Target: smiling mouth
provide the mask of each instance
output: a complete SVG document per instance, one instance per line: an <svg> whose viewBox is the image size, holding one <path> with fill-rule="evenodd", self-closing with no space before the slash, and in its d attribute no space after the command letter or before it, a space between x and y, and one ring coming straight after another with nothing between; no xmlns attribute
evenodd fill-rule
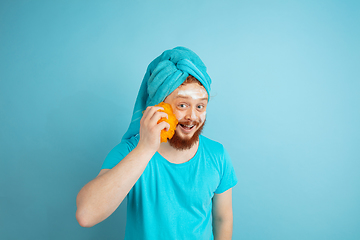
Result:
<svg viewBox="0 0 360 240"><path fill-rule="evenodd" d="M187 130L191 130L195 125L189 125L183 124L179 124L183 129Z"/></svg>

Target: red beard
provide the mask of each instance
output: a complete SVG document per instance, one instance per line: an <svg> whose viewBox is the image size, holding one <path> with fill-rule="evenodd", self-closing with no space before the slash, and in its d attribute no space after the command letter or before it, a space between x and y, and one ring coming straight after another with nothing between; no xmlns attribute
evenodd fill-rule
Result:
<svg viewBox="0 0 360 240"><path fill-rule="evenodd" d="M199 137L202 131L205 124L205 122L204 122L193 135L190 139L185 139L179 136L179 135L176 130L174 136L170 139L168 140L170 145L171 146L175 148L177 150L187 150L191 148L195 143L199 141ZM192 125L194 122L189 121L187 122L182 122L178 124ZM194 127L198 127L200 123L196 122Z"/></svg>

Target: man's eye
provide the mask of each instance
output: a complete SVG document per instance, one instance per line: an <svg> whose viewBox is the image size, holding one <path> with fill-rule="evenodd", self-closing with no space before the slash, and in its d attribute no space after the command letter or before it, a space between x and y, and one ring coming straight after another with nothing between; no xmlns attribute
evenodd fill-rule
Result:
<svg viewBox="0 0 360 240"><path fill-rule="evenodd" d="M196 107L200 110L201 110L205 107L202 105L200 105Z"/></svg>
<svg viewBox="0 0 360 240"><path fill-rule="evenodd" d="M185 108L187 106L184 104L179 104L178 106L181 108Z"/></svg>

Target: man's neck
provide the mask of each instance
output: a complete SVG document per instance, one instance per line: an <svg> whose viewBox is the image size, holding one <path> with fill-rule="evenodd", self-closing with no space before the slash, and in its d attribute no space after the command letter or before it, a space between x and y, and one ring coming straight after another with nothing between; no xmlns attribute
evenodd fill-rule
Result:
<svg viewBox="0 0 360 240"><path fill-rule="evenodd" d="M168 143L170 142L162 143L161 144L158 153L164 157L167 160L172 163L179 164L183 163L188 161L194 157L198 149L199 144L198 140L190 149L184 150L178 150L173 147Z"/></svg>

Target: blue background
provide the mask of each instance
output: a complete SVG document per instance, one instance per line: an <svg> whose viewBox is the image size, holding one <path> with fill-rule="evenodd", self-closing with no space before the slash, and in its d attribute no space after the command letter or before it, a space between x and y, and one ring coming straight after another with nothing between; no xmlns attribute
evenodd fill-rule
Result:
<svg viewBox="0 0 360 240"><path fill-rule="evenodd" d="M234 225L233 239L302 240L360 239L360 1L354 1L98 1L0 1L0 188L0 239L122 239L124 235L126 206L125 202L109 218L90 229L80 227L75 218L76 196L81 187L97 175L106 155L120 140L128 126L136 96L147 65L165 50L178 46L185 46L196 52L203 60L213 81L212 92L204 135L224 144L232 158L239 182L233 191Z"/></svg>

